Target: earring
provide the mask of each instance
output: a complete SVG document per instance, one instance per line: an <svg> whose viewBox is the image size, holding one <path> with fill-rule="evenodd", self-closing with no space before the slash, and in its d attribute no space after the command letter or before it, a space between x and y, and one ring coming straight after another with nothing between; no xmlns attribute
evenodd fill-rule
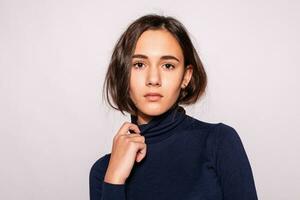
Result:
<svg viewBox="0 0 300 200"><path fill-rule="evenodd" d="M183 90L186 86L186 84L184 83L182 88Z"/></svg>

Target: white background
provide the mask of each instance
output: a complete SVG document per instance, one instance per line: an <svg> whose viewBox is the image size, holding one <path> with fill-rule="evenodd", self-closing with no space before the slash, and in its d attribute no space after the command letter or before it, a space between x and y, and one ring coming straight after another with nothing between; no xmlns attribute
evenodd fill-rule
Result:
<svg viewBox="0 0 300 200"><path fill-rule="evenodd" d="M114 44L120 35L133 20L145 14L152 13L174 16L187 27L208 74L208 84L207 93L198 104L185 108L188 114L200 120L214 123L223 122L235 128L241 137L252 167L259 199L268 200L295 200L300 199L299 187L300 183L300 145L299 127L300 113L299 105L300 99L299 65L300 5L299 1L260 1L256 0L240 1L170 1L128 1L123 4L117 1L31 0L0 0L0 175L0 199L11 200L23 199L30 200L76 200L89 199L88 177L90 168L99 157L110 152L112 138L123 122L130 121L129 115L125 116L103 104L101 91L104 77Z"/></svg>

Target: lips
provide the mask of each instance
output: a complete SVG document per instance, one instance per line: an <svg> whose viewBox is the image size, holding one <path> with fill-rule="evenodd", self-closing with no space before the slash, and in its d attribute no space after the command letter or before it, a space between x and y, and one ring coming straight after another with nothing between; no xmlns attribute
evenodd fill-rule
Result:
<svg viewBox="0 0 300 200"><path fill-rule="evenodd" d="M150 96L157 96L161 97L163 96L159 93L147 93L145 96L145 97Z"/></svg>
<svg viewBox="0 0 300 200"><path fill-rule="evenodd" d="M160 99L162 97L164 97L159 93L146 93L148 94L144 95L149 101L156 101Z"/></svg>

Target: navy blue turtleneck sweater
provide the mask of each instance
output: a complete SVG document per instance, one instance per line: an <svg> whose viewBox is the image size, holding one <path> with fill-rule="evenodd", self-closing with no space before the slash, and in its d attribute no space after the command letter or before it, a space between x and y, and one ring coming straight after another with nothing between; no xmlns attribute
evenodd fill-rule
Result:
<svg viewBox="0 0 300 200"><path fill-rule="evenodd" d="M164 113L151 119L147 124L138 125L136 116L131 115L131 123L136 123L145 139L147 146L146 156L140 163L136 162L133 167L129 177L124 184L113 184L105 182L104 178L109 161L111 153L106 154L97 160L91 168L89 179L90 195L90 200L257 200L257 195L253 176L251 166L241 140L235 129L230 126L223 123L210 123L198 120L186 114L184 108L180 106L174 106Z"/></svg>

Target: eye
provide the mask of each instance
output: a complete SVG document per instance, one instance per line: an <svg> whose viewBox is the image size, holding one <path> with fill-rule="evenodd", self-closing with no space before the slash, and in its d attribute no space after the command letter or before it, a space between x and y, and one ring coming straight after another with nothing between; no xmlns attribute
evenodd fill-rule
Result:
<svg viewBox="0 0 300 200"><path fill-rule="evenodd" d="M169 70L171 70L175 68L175 66L169 63L165 64L165 67Z"/></svg>
<svg viewBox="0 0 300 200"><path fill-rule="evenodd" d="M137 62L133 64L133 66L137 68L141 68L144 64L141 62ZM138 67L136 67L136 66L137 66Z"/></svg>

